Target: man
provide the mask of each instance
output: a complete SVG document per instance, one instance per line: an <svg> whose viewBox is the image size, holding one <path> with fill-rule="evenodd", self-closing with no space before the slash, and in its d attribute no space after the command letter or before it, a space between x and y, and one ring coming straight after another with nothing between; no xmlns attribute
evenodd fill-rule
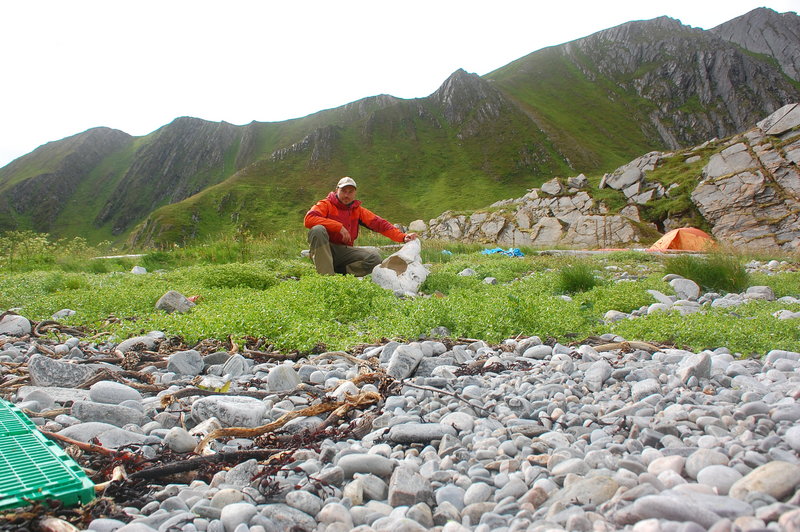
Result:
<svg viewBox="0 0 800 532"><path fill-rule="evenodd" d="M304 220L305 227L309 229L308 238L311 256L318 273L325 275L344 273L361 276L371 273L374 267L382 262L378 252L371 249L353 246L361 224L397 242L406 242L416 239L418 235L414 233L404 233L385 220L361 206L361 202L356 200L357 190L356 182L350 177L343 177L338 183L335 190L329 193L326 198L316 203L307 213Z"/></svg>

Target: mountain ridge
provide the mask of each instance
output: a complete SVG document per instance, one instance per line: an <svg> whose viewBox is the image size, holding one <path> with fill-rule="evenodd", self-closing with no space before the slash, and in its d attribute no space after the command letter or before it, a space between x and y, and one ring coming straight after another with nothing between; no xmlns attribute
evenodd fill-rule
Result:
<svg viewBox="0 0 800 532"><path fill-rule="evenodd" d="M458 69L429 97L406 100L382 94L285 122L252 122L244 127L183 116L144 137L122 137L101 127L46 145L0 169L0 229L31 228L64 236L78 234L93 240L126 240L135 245L163 245L242 229L269 234L298 225L307 207L331 188L338 175L353 174L368 193L370 206L393 221L429 218L457 205L472 209L528 189L558 175L580 172L599 175L651 150L695 145L712 137L724 137L747 128L782 105L800 100L800 84L779 68L787 59L746 49L741 27L756 20L770 35L763 38L775 51L781 30L793 36L800 16L754 11L711 30L694 29L668 17L629 22L568 43L541 49L481 77ZM114 136L117 143L98 160L90 155L68 158L82 134L107 147L93 136L101 132ZM49 197L36 209L23 198ZM48 195L37 184L46 184L56 193Z"/></svg>

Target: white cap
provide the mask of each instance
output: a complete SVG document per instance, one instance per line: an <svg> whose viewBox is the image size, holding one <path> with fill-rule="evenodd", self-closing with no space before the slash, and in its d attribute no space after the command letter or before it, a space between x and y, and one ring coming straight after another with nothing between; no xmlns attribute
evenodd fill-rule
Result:
<svg viewBox="0 0 800 532"><path fill-rule="evenodd" d="M341 188L345 186L352 186L356 188L357 188L356 182L350 177L342 177L344 178L340 179L337 185L337 188Z"/></svg>

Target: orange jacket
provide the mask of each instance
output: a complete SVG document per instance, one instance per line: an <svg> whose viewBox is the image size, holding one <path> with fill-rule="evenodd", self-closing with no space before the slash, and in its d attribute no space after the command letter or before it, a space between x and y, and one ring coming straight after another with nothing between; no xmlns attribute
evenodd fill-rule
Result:
<svg viewBox="0 0 800 532"><path fill-rule="evenodd" d="M342 245L353 245L343 243L340 228L345 227L350 234L353 241L357 238L360 224L397 242L403 242L406 234L395 227L387 221L361 206L361 202L357 199L349 205L344 205L332 190L326 198L316 203L305 215L304 226L309 229L317 225L323 225L327 230L331 243Z"/></svg>

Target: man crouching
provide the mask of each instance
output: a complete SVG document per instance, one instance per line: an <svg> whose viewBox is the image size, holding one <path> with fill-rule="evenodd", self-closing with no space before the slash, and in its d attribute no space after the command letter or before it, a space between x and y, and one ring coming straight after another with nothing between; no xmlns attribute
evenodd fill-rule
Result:
<svg viewBox="0 0 800 532"><path fill-rule="evenodd" d="M372 249L354 246L360 224L397 242L407 242L417 238L417 233L404 233L382 218L361 206L361 201L356 200L357 190L356 182L350 177L343 177L338 183L335 190L330 192L326 198L317 202L305 215L304 226L309 229L308 238L311 257L319 274L332 275L336 273L349 274L361 277L369 274L382 260L378 252Z"/></svg>

